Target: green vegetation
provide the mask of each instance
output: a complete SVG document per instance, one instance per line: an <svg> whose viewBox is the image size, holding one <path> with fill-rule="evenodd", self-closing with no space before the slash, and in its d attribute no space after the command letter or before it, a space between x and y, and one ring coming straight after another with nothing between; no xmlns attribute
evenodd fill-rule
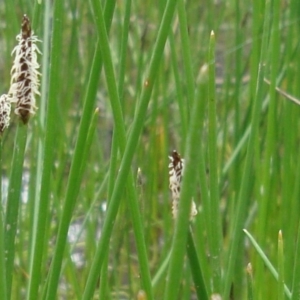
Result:
<svg viewBox="0 0 300 300"><path fill-rule="evenodd" d="M137 299L141 300L208 299L219 294L224 299L300 299L300 161L299 156L300 108L299 33L299 0L284 2L277 0L229 1L185 1L181 0L145 1L98 1L20 0L17 6L12 0L0 2L0 95L9 93L13 59L11 53L16 44L16 35L20 33L23 13L30 18L33 31L41 41L36 44L44 55L38 54L41 76L40 95L36 96L38 109L25 126L11 108L11 125L2 134L0 150L2 177L0 216L0 299L85 299ZM184 173L181 184L178 216L175 221L172 216L169 183L169 156L175 148L184 159ZM190 221L190 211L192 200L197 204L198 215Z"/></svg>

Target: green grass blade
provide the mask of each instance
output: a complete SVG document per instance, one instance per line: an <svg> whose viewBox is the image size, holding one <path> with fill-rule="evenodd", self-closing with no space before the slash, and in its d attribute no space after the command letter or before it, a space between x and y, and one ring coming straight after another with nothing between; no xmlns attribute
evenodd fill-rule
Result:
<svg viewBox="0 0 300 300"><path fill-rule="evenodd" d="M199 181L201 193L201 198L203 213L204 220L200 222L204 228L203 231L197 234L202 236L204 231L207 232L207 237L198 237L200 242L201 239L203 239L203 243L198 245L198 250L201 246L203 254L207 253L204 247L204 241L207 239L208 241L208 250L210 254L210 248L212 247L214 238L212 233L211 218L212 213L211 210L211 206L208 183L208 178L207 174L208 166L206 162L205 153L206 146L205 143L201 143L198 150L199 152ZM200 113L198 117L199 118L201 135L202 137L205 135L203 127L205 123L204 120L206 109L208 94L208 64L204 64L200 70L199 77L199 84L197 94L196 101L200 101L202 106L200 109ZM206 271L203 275L208 283L213 275L211 275L212 269L210 263ZM209 295L212 294L212 286L209 284L206 285ZM206 254L201 260L207 260Z"/></svg>
<svg viewBox="0 0 300 300"><path fill-rule="evenodd" d="M2 177L1 175L0 182L0 188L1 186L0 192L0 196L1 201L0 208L0 298L4 300L8 300L7 293L6 274L5 253L5 237L4 232L5 234L4 226L4 222L5 218L3 201L2 184ZM3 142L1 138L0 143L0 163L2 169L2 148Z"/></svg>
<svg viewBox="0 0 300 300"><path fill-rule="evenodd" d="M214 32L211 32L209 46L209 71L208 94L208 126L209 134L208 138L209 156L209 166L210 188L210 207L211 205L210 214L210 222L209 226L211 227L210 232L211 236L209 240L211 241L210 247L212 262L213 293L221 294L221 260L220 256L221 252L222 236L222 231L220 211L219 189L218 184L219 184L218 171L217 142L217 123L216 125L217 117L216 109L215 74L215 37Z"/></svg>
<svg viewBox="0 0 300 300"><path fill-rule="evenodd" d="M131 0L127 0L126 3L125 15L123 24L123 28L120 53L121 58L120 59L119 82L118 89L121 100L123 97L124 82L126 70L126 55L127 51L126 50L128 39L128 34L130 22ZM117 169L117 164L118 146L117 139L115 131L113 134L111 150L110 165L110 169L108 173L110 175L109 179L108 188L108 199L110 199L113 191L115 179L114 175ZM99 298L103 299L107 296L108 274L108 265L109 261L108 250L106 256L104 260L102 269L101 270L101 279L99 289Z"/></svg>
<svg viewBox="0 0 300 300"><path fill-rule="evenodd" d="M154 288L158 285L160 280L163 278L165 278L164 276L167 270L171 255L171 252L168 253L168 254L161 264L159 269L157 271L155 275L153 276L152 281L152 285Z"/></svg>
<svg viewBox="0 0 300 300"><path fill-rule="evenodd" d="M198 170L199 166L198 167L199 157L198 143L200 136L200 128L201 118L199 118L201 105L201 101L194 101L186 145L185 160L186 163L183 177L182 186L180 197L178 217L176 219L175 230L172 243L170 263L169 268L164 299L168 300L171 299L176 299L179 289L183 266L184 255L186 250L185 246L187 241L187 237L191 204L191 200L194 195Z"/></svg>
<svg viewBox="0 0 300 300"><path fill-rule="evenodd" d="M300 73L298 62L300 46L298 16L300 1L254 0L250 4L239 0L213 2L208 5L195 1L160 0L155 6L152 2L103 0L81 1L20 0L0 2L1 29L0 34L0 93L7 93L10 85L10 68L14 59L11 54L23 14L28 14L34 32L42 42L37 44L42 53L38 58L41 68L41 95L37 97L37 116L31 118L23 151L25 160L16 168L17 135L21 131L12 107L10 127L2 134L1 165L2 197L0 222L0 299L79 299L85 298L116 299L164 299L168 286L167 272L176 269L170 300L202 298L267 299L289 299L286 287L290 288L292 300L300 296L300 227L299 223L300 199L299 123ZM192 107L199 100L197 156L193 197L198 209L197 217L182 234L180 246L172 248L175 224L170 212L171 201L168 176L168 154L175 148L187 158L187 139L190 134ZM251 232L260 248L274 265L280 279L276 279L247 237L243 235L242 227ZM280 229L284 234L284 254L273 235ZM17 223L12 234L6 234L7 217ZM6 200L16 187L20 187L14 197L15 203ZM253 272L245 272L246 261L251 261ZM24 199L17 204L18 192ZM210 38L212 30L217 36Z"/></svg>
<svg viewBox="0 0 300 300"><path fill-rule="evenodd" d="M33 219L32 221L33 225L31 230L32 240L30 247L30 258L29 273L33 275L31 277L30 275L27 292L27 297L29 297L30 292L31 293L36 295L38 287L40 280L39 271L38 271L41 266L41 259L39 262L39 256L35 257L36 253L35 250L37 233L39 228L37 224L39 209L39 197L43 167L44 140L46 108L48 96L47 92L48 90L48 77L49 59L48 61L49 53L50 41L48 37L50 34L50 18L49 14L50 10L50 4L47 0L44 7L44 11L48 13L46 13L44 19L44 37L41 50L43 54L42 59L41 99L39 107L39 119L37 122L39 142L38 142L36 162L36 173L35 192L33 212ZM37 247L36 250L40 252L40 255L43 255L43 246L41 247Z"/></svg>
<svg viewBox="0 0 300 300"><path fill-rule="evenodd" d="M270 29L270 39L269 50L270 56L269 58L270 64L271 79L272 83L269 90L270 96L268 103L267 131L265 145L265 158L262 163L261 168L261 173L262 175L260 185L264 188L264 192L260 195L258 195L258 212L257 233L258 240L263 248L266 244L266 237L268 230L268 217L270 209L272 206L272 197L273 199L272 190L272 163L274 160L276 153L276 119L277 97L275 89L278 75L279 59L279 1L273 1L272 7L269 2L266 5L266 12L270 11L268 15L273 16L272 21L272 26ZM263 277L264 267L260 259L255 264L256 275L259 282ZM261 288L257 289L257 294L261 293ZM266 19L269 18L267 14Z"/></svg>
<svg viewBox="0 0 300 300"><path fill-rule="evenodd" d="M102 15L102 9L100 4L97 0L93 2L96 21L98 25L98 34L101 41L101 50L104 63L104 67L107 80L107 84L113 112L115 124L115 131L121 151L124 152L126 143L126 136L121 105L118 93L117 84L115 78L111 55L104 22ZM141 276L144 288L147 294L149 299L153 299L150 275L146 248L143 233L143 227L139 211L137 200L137 196L134 187L133 175L129 175L128 188L128 197L130 208L132 215L135 234L141 271ZM113 169L112 177L115 173ZM97 280L97 276L93 277Z"/></svg>
<svg viewBox="0 0 300 300"><path fill-rule="evenodd" d="M120 57L120 68L119 72L118 89L121 101L122 101L123 97L124 85L124 81L126 73L126 67L127 49L129 34L130 21L131 11L131 0L126 0L125 17L124 15L123 29L121 42Z"/></svg>
<svg viewBox="0 0 300 300"><path fill-rule="evenodd" d="M51 57L50 56L51 64L49 91L49 97L46 121L44 144L44 155L42 176L41 183L40 197L37 201L38 205L38 212L37 221L35 224L35 228L34 247L32 251L32 256L31 275L27 297L27 299L38 299L38 290L41 278L41 265L44 252L45 238L46 237L45 233L48 217L51 180L51 170L52 172L54 154L53 147L55 140L56 117L58 113L56 104L57 96L56 89L59 83L58 71L60 67L60 63L61 59L60 52L62 40L62 32L61 30L63 14L63 4L59 1L55 1L54 8L54 14L53 33Z"/></svg>
<svg viewBox="0 0 300 300"><path fill-rule="evenodd" d="M282 232L280 229L278 236L278 300L283 300L285 299L284 286L285 286L284 281L284 261L283 242Z"/></svg>
<svg viewBox="0 0 300 300"><path fill-rule="evenodd" d="M23 125L20 123L17 129L15 140L13 155L13 160L11 168L11 172L10 176L9 183L5 221L5 252L6 272L7 294L9 299L11 294L12 281L14 269L15 247L15 239L17 230L17 226L19 213L19 207L21 199L22 187L22 179L25 148L27 137L27 126Z"/></svg>
<svg viewBox="0 0 300 300"><path fill-rule="evenodd" d="M188 32L188 28L186 11L185 4L184 0L178 0L178 7L177 12L178 10L179 25L182 44L183 58L186 76L187 84L187 100L186 105L188 109L188 114L187 116L189 120L190 113L190 109L194 101L195 91L195 85L194 81L195 81L193 73L192 62Z"/></svg>
<svg viewBox="0 0 300 300"><path fill-rule="evenodd" d="M279 275L278 273L262 249L259 245L255 240L251 234L245 229L244 228L244 232L248 237L254 247L265 264L266 266L277 281L278 281L279 277ZM284 286L284 291L286 296L290 299L291 299L291 293L287 286L285 284Z"/></svg>
<svg viewBox="0 0 300 300"><path fill-rule="evenodd" d="M292 300L296 300L299 299L300 291L300 280L299 282L300 274L300 223L299 221L297 238L296 245L296 249L294 259L295 260L294 263L293 278L292 287L292 294L291 298Z"/></svg>
<svg viewBox="0 0 300 300"><path fill-rule="evenodd" d="M99 80L100 72L102 64L100 49L99 50L100 44L99 41L97 44L88 84L84 105L77 141L75 148L74 155L68 180L67 192L61 221L59 228L57 242L51 268L46 299L53 299L55 296L58 284L63 256L68 230L72 215L73 210L75 205L75 201L79 191L82 174L80 171L82 164L82 154L83 156L86 141L88 128L89 128L96 98L97 85ZM109 3L106 7L105 14L106 25L109 29L112 15L115 3L114 1L109 1Z"/></svg>
<svg viewBox="0 0 300 300"><path fill-rule="evenodd" d="M209 299L203 276L196 249L194 243L191 231L190 229L188 233L187 244L187 254L190 262L190 266L193 277L195 287L198 298L198 299L207 300Z"/></svg>
<svg viewBox="0 0 300 300"><path fill-rule="evenodd" d="M179 108L180 116L181 132L181 136L185 137L187 136L188 120L188 112L189 108L185 103L183 93L183 88L181 84L181 76L180 71L177 65L176 44L175 45L174 34L170 31L169 37L169 41L171 50L171 54L173 70L174 77L176 89L176 96ZM181 145L184 145L184 141L181 141Z"/></svg>
<svg viewBox="0 0 300 300"><path fill-rule="evenodd" d="M260 114L262 105L265 68L267 53L268 40L266 34L268 33L269 23L268 15L266 12L263 32L264 32L261 49L261 54L257 79L255 97L253 103L251 119L251 129L248 142L246 158L237 202L237 206L235 212L235 218L233 222L233 228L229 252L228 260L225 277L223 297L228 298L232 282L236 259L243 236L242 235L242 230L244 226L246 217L246 213L249 201L249 178L251 174L254 154L258 139L258 129L260 118Z"/></svg>
<svg viewBox="0 0 300 300"><path fill-rule="evenodd" d="M110 238L113 225L118 209L122 193L126 183L127 177L130 171L131 164L133 157L143 126L149 101L157 73L159 64L170 27L176 4L176 1L168 1L153 52L152 58L150 62L148 76L146 77L148 83L145 87L142 93L140 102L133 123L132 128L121 164L117 179L116 179L114 191L110 200L110 204L107 211L107 215L103 227L102 235L100 239L95 257L87 282L84 294L82 299L90 299L92 295L97 279L98 270L102 267L105 252ZM117 137L120 141L120 136Z"/></svg>

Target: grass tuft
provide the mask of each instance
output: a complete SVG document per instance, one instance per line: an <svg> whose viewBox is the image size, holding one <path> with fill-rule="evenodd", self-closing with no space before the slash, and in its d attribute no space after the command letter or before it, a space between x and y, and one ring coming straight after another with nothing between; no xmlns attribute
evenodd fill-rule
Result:
<svg viewBox="0 0 300 300"><path fill-rule="evenodd" d="M298 299L300 270L300 229L299 224L300 167L299 152L300 74L298 66L299 38L299 0L291 0L288 5L278 0L255 0L250 3L235 1L204 4L198 1L168 0L156 2L120 1L20 1L17 6L13 1L1 1L0 6L0 93L2 101L13 98L9 127L6 118L2 120L1 153L0 260L0 298L5 300L16 299L166 299ZM12 54L24 14L29 18L33 32L41 42L38 46L42 54L24 53L20 59ZM183 174L169 190L169 156L177 149L184 159ZM35 101L29 109L20 96L30 100L30 91L35 93ZM21 124L14 112L17 101L23 106L18 111L26 125ZM35 72L31 77L27 70L38 66L42 76ZM173 218L172 209L174 194L177 217ZM9 73L14 63L21 66L20 70ZM23 91L12 94L11 83ZM2 118L10 110L0 110ZM30 87L30 80L38 80Z"/></svg>

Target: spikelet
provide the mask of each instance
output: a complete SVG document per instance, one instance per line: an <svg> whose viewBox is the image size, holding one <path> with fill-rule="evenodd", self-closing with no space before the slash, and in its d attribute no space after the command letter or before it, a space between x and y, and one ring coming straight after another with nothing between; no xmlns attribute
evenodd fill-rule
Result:
<svg viewBox="0 0 300 300"><path fill-rule="evenodd" d="M178 206L179 202L181 185L182 177L184 169L184 161L177 152L176 150L173 150L172 154L169 158L171 162L170 161L169 168L169 187L172 193L172 214L174 219L176 219L178 214ZM192 201L190 215L190 219L194 219L193 218L197 213L196 205L195 205L194 201Z"/></svg>
<svg viewBox="0 0 300 300"><path fill-rule="evenodd" d="M28 17L24 14L22 21L21 33L16 36L18 44L11 53L16 56L11 71L11 84L9 92L10 101L16 104L15 113L20 117L24 124L28 122L30 115L34 115L37 109L36 105L35 96L37 93L39 96L39 84L40 86L39 76L41 75L38 71L39 67L40 67L37 61L37 53L41 53L36 44L39 40L33 33L31 29L30 21Z"/></svg>
<svg viewBox="0 0 300 300"><path fill-rule="evenodd" d="M2 134L5 128L6 128L9 126L10 118L11 106L10 102L8 98L8 95L4 94L0 96L0 134Z"/></svg>
<svg viewBox="0 0 300 300"><path fill-rule="evenodd" d="M169 158L171 161L169 165L169 188L171 189L172 195L172 199L175 200L173 199L179 200L180 194L180 184L181 182L184 165L184 160L180 158L179 154L174 150L172 154Z"/></svg>

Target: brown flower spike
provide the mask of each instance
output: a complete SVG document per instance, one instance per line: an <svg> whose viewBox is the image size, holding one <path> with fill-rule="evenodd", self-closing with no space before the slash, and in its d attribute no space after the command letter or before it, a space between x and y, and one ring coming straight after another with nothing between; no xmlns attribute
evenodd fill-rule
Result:
<svg viewBox="0 0 300 300"><path fill-rule="evenodd" d="M181 185L182 177L184 169L184 159L182 159L176 150L173 150L172 155L168 157L171 161L169 165L169 188L171 189L172 195L172 212L174 219L177 217L178 211L178 206L179 202ZM196 206L193 200L192 202L190 214L190 219L192 219L197 213L197 212Z"/></svg>
<svg viewBox="0 0 300 300"><path fill-rule="evenodd" d="M40 94L38 90L40 85L39 78L40 74L38 70L40 66L37 62L37 53L41 53L35 43L39 41L31 29L30 21L28 17L24 14L22 21L21 33L17 37L18 44L14 49L12 53L15 57L11 73L11 85L9 93L10 100L12 103L16 103L15 113L18 114L25 125L29 121L30 115L34 115L37 108L35 102L35 95Z"/></svg>

